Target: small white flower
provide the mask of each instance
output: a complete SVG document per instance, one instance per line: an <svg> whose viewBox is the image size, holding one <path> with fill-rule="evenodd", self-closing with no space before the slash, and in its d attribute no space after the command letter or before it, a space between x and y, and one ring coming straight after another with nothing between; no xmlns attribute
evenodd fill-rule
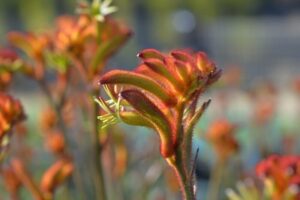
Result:
<svg viewBox="0 0 300 200"><path fill-rule="evenodd" d="M103 0L105 1L99 0L95 0L92 7L96 8L98 9L98 13L95 16L98 21L104 21L105 17L106 16L111 14L117 11L118 10L116 6L111 6L112 2L112 0Z"/></svg>

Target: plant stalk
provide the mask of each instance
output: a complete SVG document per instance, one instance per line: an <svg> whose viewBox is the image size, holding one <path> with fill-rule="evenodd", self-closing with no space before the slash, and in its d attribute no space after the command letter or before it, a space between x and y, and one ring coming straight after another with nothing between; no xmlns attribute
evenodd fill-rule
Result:
<svg viewBox="0 0 300 200"><path fill-rule="evenodd" d="M98 184L99 193L98 193L101 200L106 200L107 198L106 190L105 185L104 175L103 170L101 152L102 154L102 147L100 143L98 133L99 135L98 128L98 122L97 117L99 113L98 112L98 104L95 102L93 102L93 109L94 115L93 113L94 131L94 137L93 144L95 152L94 151L95 161L95 165L98 176ZM92 96L98 96L98 90L94 90Z"/></svg>

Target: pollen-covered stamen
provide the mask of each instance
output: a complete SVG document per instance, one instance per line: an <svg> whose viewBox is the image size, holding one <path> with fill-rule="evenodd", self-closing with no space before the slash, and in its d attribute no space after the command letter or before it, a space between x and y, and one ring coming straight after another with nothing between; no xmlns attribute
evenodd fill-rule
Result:
<svg viewBox="0 0 300 200"><path fill-rule="evenodd" d="M107 85L103 85L104 90L108 96L110 98L107 100L102 99L104 98L99 97L94 99L94 100L105 112L105 114L99 116L96 118L102 122L101 129L103 129L110 125L116 124L117 123L121 121L120 112L125 109L121 105L121 95L118 95L118 98L115 98L115 97L110 90ZM116 88L113 89L116 90Z"/></svg>

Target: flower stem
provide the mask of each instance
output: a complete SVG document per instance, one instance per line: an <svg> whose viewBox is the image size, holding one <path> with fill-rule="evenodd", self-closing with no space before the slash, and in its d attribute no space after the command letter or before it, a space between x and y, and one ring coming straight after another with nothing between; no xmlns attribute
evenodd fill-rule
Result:
<svg viewBox="0 0 300 200"><path fill-rule="evenodd" d="M209 185L209 190L207 198L207 200L218 200L220 187L221 186L224 169L225 165L224 166L224 161L218 161L215 165L213 170L212 172L212 176Z"/></svg>
<svg viewBox="0 0 300 200"><path fill-rule="evenodd" d="M22 182L27 189L31 192L32 195L35 200L49 200L52 198L46 198L40 190L36 183L34 182L32 178L27 171L20 160L14 159L16 160L12 160L12 166L15 172L18 177Z"/></svg>
<svg viewBox="0 0 300 200"><path fill-rule="evenodd" d="M170 158L167 160L168 162L173 168L174 169L177 176L178 180L184 200L195 200L195 194L193 188L193 184L192 177L190 177L190 175L188 171L184 165L183 160L182 153L180 148L177 148L175 152L175 154L173 158Z"/></svg>
<svg viewBox="0 0 300 200"><path fill-rule="evenodd" d="M95 101L93 104L94 108L93 109L94 114L93 118L94 122L94 139L93 143L95 152L94 151L95 161L95 165L98 176L98 186L99 192L98 194L101 200L106 200L107 198L106 190L105 185L104 175L103 170L101 152L102 154L102 147L99 141L98 130L98 122L97 117L99 113L98 112L98 105ZM98 90L94 90L92 96L98 96Z"/></svg>

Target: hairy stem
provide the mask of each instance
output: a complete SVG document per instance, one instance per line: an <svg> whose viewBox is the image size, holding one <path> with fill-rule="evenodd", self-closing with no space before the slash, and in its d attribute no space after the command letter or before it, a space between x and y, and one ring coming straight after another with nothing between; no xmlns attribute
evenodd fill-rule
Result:
<svg viewBox="0 0 300 200"><path fill-rule="evenodd" d="M196 200L193 188L193 183L191 179L190 178L188 171L185 169L182 158L182 153L180 149L177 149L173 158L170 158L168 161L169 163L173 168L174 169L177 176L178 180L184 200Z"/></svg>

